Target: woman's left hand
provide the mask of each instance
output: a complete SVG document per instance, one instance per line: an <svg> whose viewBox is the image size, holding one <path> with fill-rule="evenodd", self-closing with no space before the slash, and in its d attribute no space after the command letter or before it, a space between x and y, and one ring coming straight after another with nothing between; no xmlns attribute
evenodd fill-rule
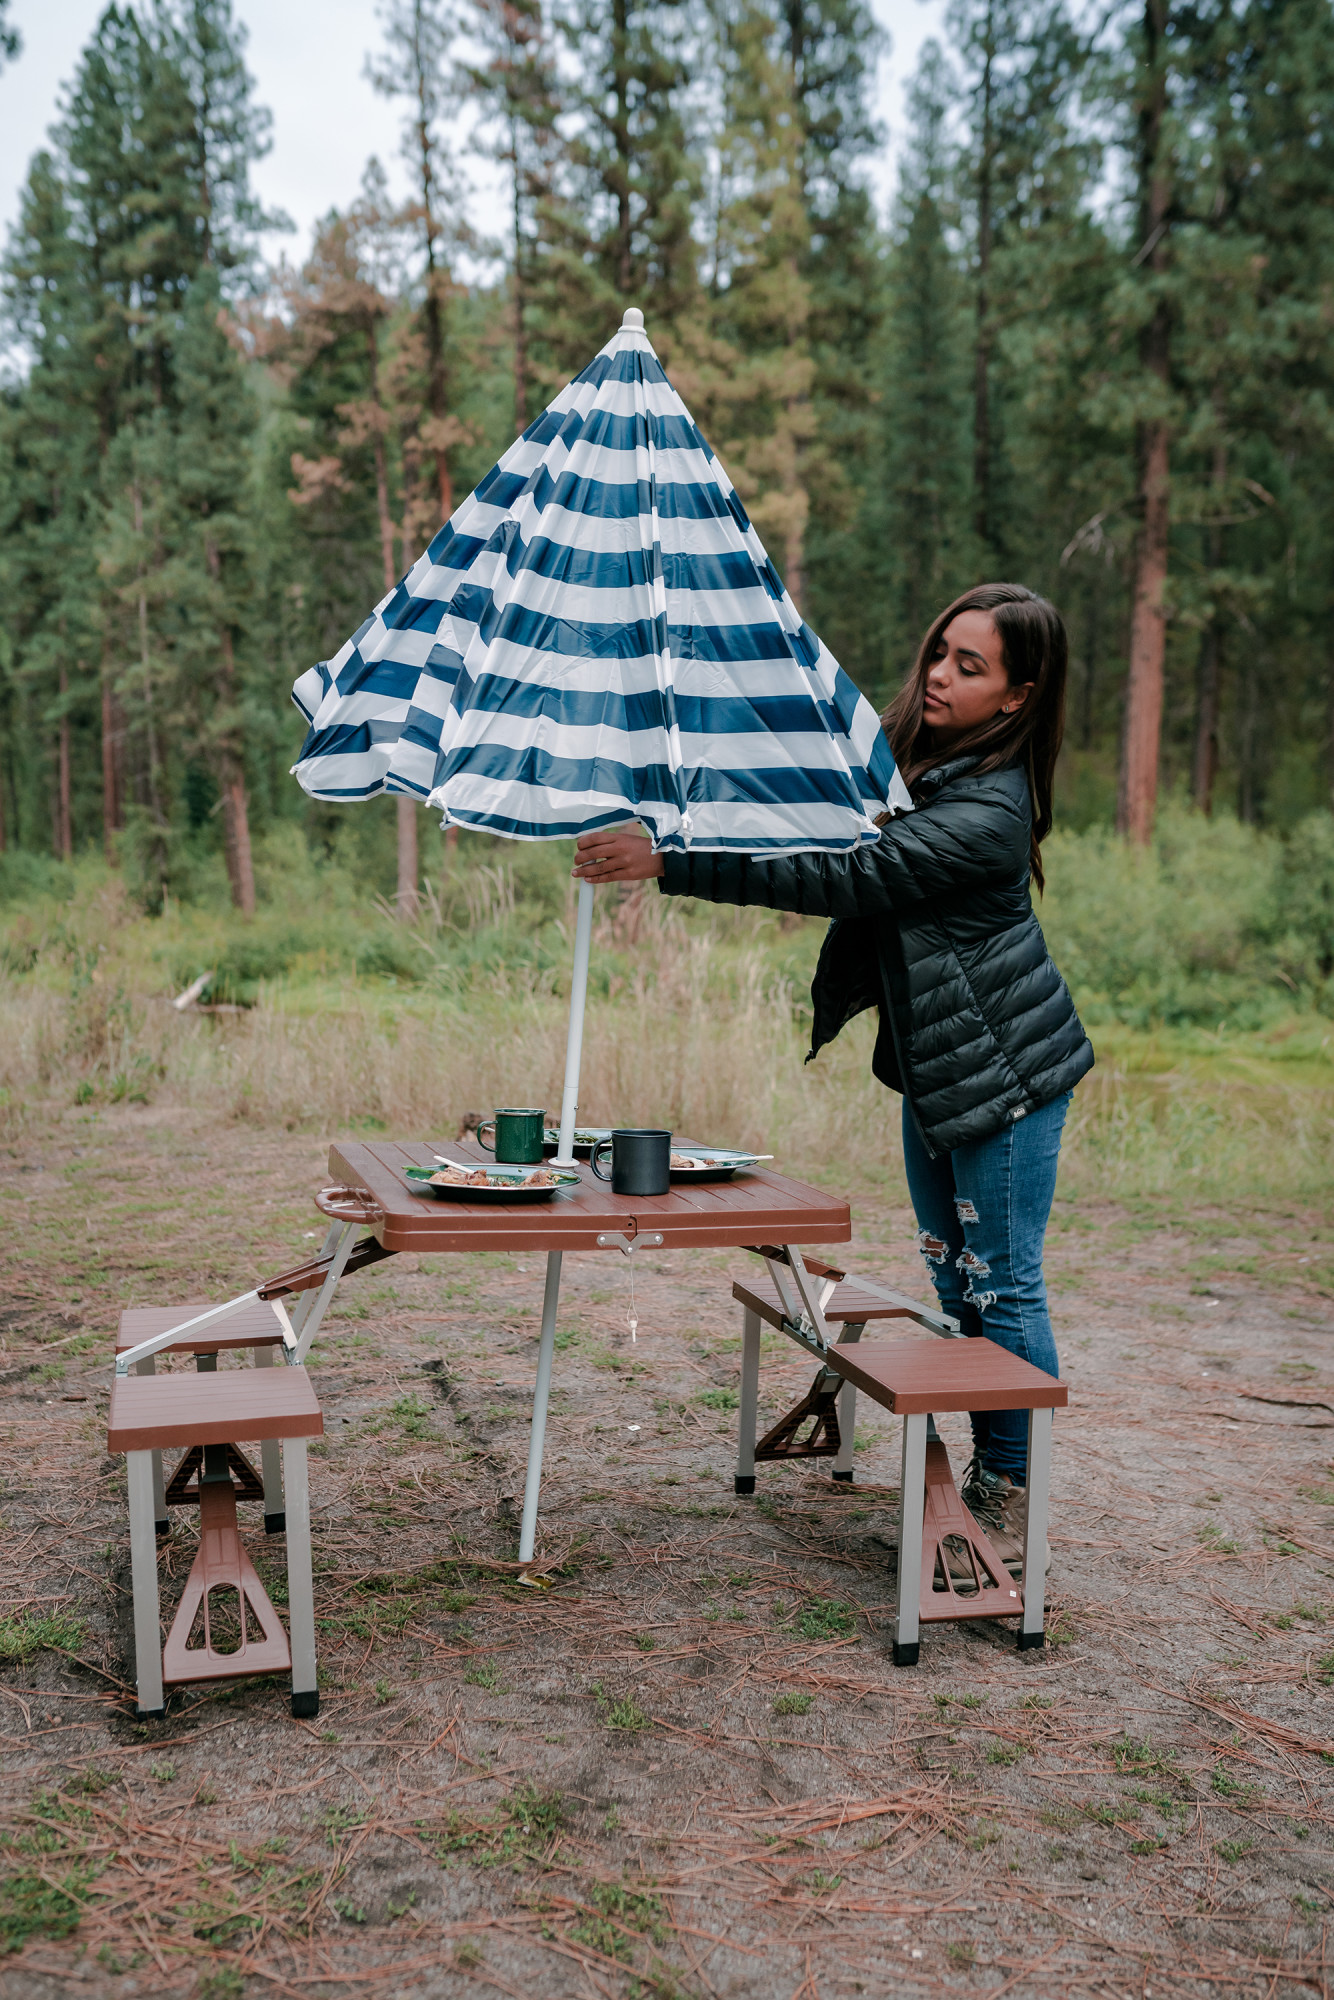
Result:
<svg viewBox="0 0 1334 2000"><path fill-rule="evenodd" d="M661 877L664 872L663 857L654 853L650 838L628 827L587 832L577 840L577 858L572 871L574 876L594 883L645 880Z"/></svg>

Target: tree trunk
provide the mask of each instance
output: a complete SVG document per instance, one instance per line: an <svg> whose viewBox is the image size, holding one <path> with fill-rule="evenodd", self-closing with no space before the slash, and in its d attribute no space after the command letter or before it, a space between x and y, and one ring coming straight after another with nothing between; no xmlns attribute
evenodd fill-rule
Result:
<svg viewBox="0 0 1334 2000"><path fill-rule="evenodd" d="M1192 795L1196 807L1206 815L1211 815L1214 787L1218 766L1218 739L1221 672L1221 650L1217 622L1212 616L1201 633L1197 665L1197 700L1195 740L1192 767Z"/></svg>
<svg viewBox="0 0 1334 2000"><path fill-rule="evenodd" d="M137 600L137 616L145 727L145 744L147 760L147 795L154 826L160 833L165 823L159 779L160 763L152 695L151 657L147 600L146 592L141 588ZM136 536L143 534L142 492L136 479L132 487L132 519ZM158 858L161 866L165 868L166 850L159 839Z"/></svg>
<svg viewBox="0 0 1334 2000"><path fill-rule="evenodd" d="M989 398L989 376L991 353L989 282L992 248L993 90L994 36L992 7L988 6L982 87L982 129L978 171L977 262L978 273L975 306L974 401L974 530L989 558L994 541L991 484L992 457Z"/></svg>
<svg viewBox="0 0 1334 2000"><path fill-rule="evenodd" d="M1147 844L1152 832L1158 786L1165 644L1164 593L1167 573L1170 518L1170 431L1165 415L1154 414L1141 421L1137 431L1139 532L1135 548L1128 675L1117 819L1118 830L1139 844ZM1171 175L1164 153L1163 123L1166 106L1166 0L1146 0L1144 22L1146 76L1139 111L1140 248L1135 261L1146 265L1160 285L1168 264L1167 234L1170 216ZM1161 291L1140 341L1140 365L1153 380L1152 396L1159 408L1165 402L1170 370L1170 315Z"/></svg>
<svg viewBox="0 0 1334 2000"><path fill-rule="evenodd" d="M382 576L386 595L392 591L397 580L394 556L395 529L390 504L387 459L383 424L385 420L378 388L378 349L375 322L371 318L367 327L368 361L368 384L375 415L373 422L372 439L376 486L377 515L382 559Z"/></svg>
<svg viewBox="0 0 1334 2000"><path fill-rule="evenodd" d="M1084 669L1082 679L1080 713L1080 746L1085 753L1092 749L1096 683L1100 658L1101 622L1101 573L1095 568L1092 576L1087 604Z"/></svg>
<svg viewBox="0 0 1334 2000"><path fill-rule="evenodd" d="M1131 619L1128 686L1124 724L1117 824L1118 830L1139 844L1147 844L1152 834L1158 785L1160 738L1164 688L1165 619L1164 594L1167 571L1169 518L1169 449L1167 425L1158 423L1143 427L1139 492L1144 515L1136 549Z"/></svg>
<svg viewBox="0 0 1334 2000"><path fill-rule="evenodd" d="M520 120L511 117L511 154L513 170L513 246L514 350L514 418L516 435L521 435L526 428L528 395L526 329L525 319L526 297L523 262L522 211L522 181L520 155Z"/></svg>
<svg viewBox="0 0 1334 2000"><path fill-rule="evenodd" d="M630 198L631 158L629 83L629 0L612 0L613 44L613 65L615 104L612 133L617 159L617 287L623 299L628 299L633 277L632 250L632 223Z"/></svg>
<svg viewBox="0 0 1334 2000"><path fill-rule="evenodd" d="M101 676L101 750L102 772L102 813L105 857L109 866L116 866L115 836L121 829L121 782L117 709L111 676L109 656L104 652Z"/></svg>
<svg viewBox="0 0 1334 2000"><path fill-rule="evenodd" d="M416 800L401 792L396 798L397 826L397 889L396 900L398 919L403 922L414 921L419 913L419 863L417 809Z"/></svg>
<svg viewBox="0 0 1334 2000"><path fill-rule="evenodd" d="M58 729L58 776L56 850L59 859L68 863L72 858L71 785L70 756L70 728L66 701L68 693L68 677L66 667L62 662L59 671L59 687L61 706Z"/></svg>
<svg viewBox="0 0 1334 2000"><path fill-rule="evenodd" d="M1206 553L1211 575L1211 602L1207 621L1201 633L1197 667L1197 693L1195 739L1192 769L1192 794L1196 807L1208 816L1211 812L1219 758L1219 728L1222 664L1222 627L1215 598L1217 575L1223 560L1223 531L1221 526L1211 522L1206 538ZM1212 471L1213 501L1215 509L1222 513L1227 471L1226 445L1220 440L1215 446Z"/></svg>
<svg viewBox="0 0 1334 2000"><path fill-rule="evenodd" d="M396 580L394 557L394 525L390 508L387 461L384 436L379 420L381 413L378 385L378 355L374 322L367 328L370 396L376 412L373 440L378 522L382 557L382 577L386 594L393 590ZM419 913L419 868L417 811L415 799L400 793L396 798L397 887L395 901L399 921L414 921Z"/></svg>
<svg viewBox="0 0 1334 2000"><path fill-rule="evenodd" d="M1258 816L1259 792L1257 765L1258 677L1253 646L1246 649L1241 669L1241 692L1238 755L1238 816L1244 823L1254 824Z"/></svg>
<svg viewBox="0 0 1334 2000"><path fill-rule="evenodd" d="M222 790L225 858L233 903L247 918L255 913L256 897L248 819L248 802L243 766L230 720L220 743L220 781ZM232 632L225 626L219 634L221 662L219 691L223 708L230 710L235 700L235 667Z"/></svg>
<svg viewBox="0 0 1334 2000"><path fill-rule="evenodd" d="M415 85L417 100L416 127L426 265L425 315L428 353L428 403L433 419L442 420L446 412L447 394L440 287L448 280L437 264L438 225L436 219L433 143L430 128L429 95L430 86L425 66L420 33L414 35ZM438 444L431 449L436 468L441 524L447 521L453 512L452 483L447 449Z"/></svg>

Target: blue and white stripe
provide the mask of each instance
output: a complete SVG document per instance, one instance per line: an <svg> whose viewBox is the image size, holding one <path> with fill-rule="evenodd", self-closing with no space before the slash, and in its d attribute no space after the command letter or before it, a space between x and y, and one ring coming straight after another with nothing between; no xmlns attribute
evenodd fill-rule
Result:
<svg viewBox="0 0 1334 2000"><path fill-rule="evenodd" d="M638 818L661 848L777 853L850 848L877 837L876 816L910 804L877 717L788 598L733 486L668 380L634 312L615 337L509 450L337 656L302 675L292 693L310 728L293 773L312 796L339 802L397 790L444 810L445 821L528 840L561 837Z"/></svg>

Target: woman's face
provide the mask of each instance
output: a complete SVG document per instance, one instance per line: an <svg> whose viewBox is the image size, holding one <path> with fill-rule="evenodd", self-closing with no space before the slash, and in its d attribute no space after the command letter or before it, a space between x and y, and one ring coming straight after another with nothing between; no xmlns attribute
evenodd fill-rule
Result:
<svg viewBox="0 0 1334 2000"><path fill-rule="evenodd" d="M1014 712L1028 697L1032 683L1012 686L1008 681L1000 636L989 613L976 609L959 612L944 630L927 673L923 717L937 743L947 743L987 723L1000 711Z"/></svg>

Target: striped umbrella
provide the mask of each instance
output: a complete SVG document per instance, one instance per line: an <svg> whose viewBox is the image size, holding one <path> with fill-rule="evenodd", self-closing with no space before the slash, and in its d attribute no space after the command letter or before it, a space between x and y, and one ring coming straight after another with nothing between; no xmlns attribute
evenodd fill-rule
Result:
<svg viewBox="0 0 1334 2000"><path fill-rule="evenodd" d="M877 816L910 804L876 715L794 608L729 479L669 382L632 308L617 334L505 455L336 657L301 676L292 693L310 728L293 773L312 796L339 802L397 790L443 810L444 821L521 839L558 838L638 819L661 848L758 854L848 850L878 837ZM561 1253L549 1253L520 1540L520 1562L532 1559L560 1277ZM571 1163L592 921L593 887L581 881L557 1162Z"/></svg>
<svg viewBox="0 0 1334 2000"><path fill-rule="evenodd" d="M669 381L633 308L612 340L508 451L334 659L307 671L292 692L310 728L293 773L312 796L336 802L401 791L442 809L445 821L519 839L567 838L603 826L642 821L658 848L774 854L851 849L878 836L877 815L910 804L876 714L794 608L729 478ZM573 1125L593 891L582 884L560 1157L568 1158Z"/></svg>

